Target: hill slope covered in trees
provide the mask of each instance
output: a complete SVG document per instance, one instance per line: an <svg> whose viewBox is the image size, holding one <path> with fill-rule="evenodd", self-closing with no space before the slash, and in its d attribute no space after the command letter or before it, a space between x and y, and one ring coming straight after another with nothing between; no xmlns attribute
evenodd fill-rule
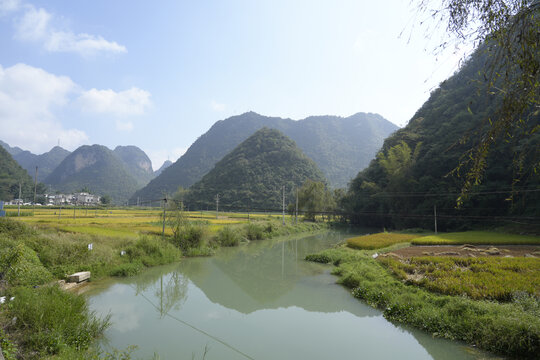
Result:
<svg viewBox="0 0 540 360"><path fill-rule="evenodd" d="M136 146L131 145L129 146L117 146L113 152L124 162L126 169L133 176L137 182L139 187L146 185L154 176L154 174L151 161L145 152Z"/></svg>
<svg viewBox="0 0 540 360"><path fill-rule="evenodd" d="M124 163L111 150L104 146L99 145L85 146L80 147L63 160L60 165L45 179L45 183L50 184L57 190L64 192L75 192L85 188L94 193L100 195L109 195L117 203L123 203L138 188L137 181L127 170Z"/></svg>
<svg viewBox="0 0 540 360"><path fill-rule="evenodd" d="M199 181L190 188L185 201L190 208L214 208L216 194L220 195L221 209L280 209L282 205L282 186L285 186L286 192L291 193L293 189L302 185L306 180L325 181L322 173L313 161L303 154L293 141L274 129L263 128L248 138L216 164L214 168Z"/></svg>
<svg viewBox="0 0 540 360"><path fill-rule="evenodd" d="M145 200L160 198L163 193L174 193L179 186L186 188L202 178L223 157L255 132L264 127L276 129L292 139L305 154L317 164L333 187L344 187L355 175L360 170L368 165L387 136L398 128L378 114L359 113L346 118L334 116L315 116L296 121L289 119L263 116L252 112L247 113L216 122L211 129L196 140L182 157L132 197L133 202L138 197Z"/></svg>
<svg viewBox="0 0 540 360"><path fill-rule="evenodd" d="M0 200L8 201L19 197L19 183L21 183L22 193L22 198L27 199L32 198L34 189L34 184L32 179L28 174L13 158L4 147L0 146Z"/></svg>
<svg viewBox="0 0 540 360"><path fill-rule="evenodd" d="M411 227L420 226L432 228L434 223L434 205L438 210L439 230L465 227L474 222L497 223L520 220L527 224L527 217L539 217L540 211L539 175L529 170L539 160L540 132L528 136L508 138L498 143L491 149L487 158L487 170L481 184L476 185L460 209L455 209L464 181L463 175L467 170L466 166L460 169L461 177L454 171L460 163L464 154L476 144L478 130L489 126L489 119L493 117L501 99L496 94L486 92L483 75L488 54L481 49L476 51L459 72L444 82L431 95L429 99L417 112L406 127L397 131L386 140L376 159L352 181L343 204L352 222L391 227ZM525 156L519 159L514 156L518 147ZM540 120L540 114L531 112L530 116L535 116Z"/></svg>

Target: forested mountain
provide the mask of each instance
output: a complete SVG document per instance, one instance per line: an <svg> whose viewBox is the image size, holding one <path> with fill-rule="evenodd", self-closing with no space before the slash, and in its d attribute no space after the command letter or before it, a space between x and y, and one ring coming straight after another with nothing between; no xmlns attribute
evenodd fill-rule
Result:
<svg viewBox="0 0 540 360"><path fill-rule="evenodd" d="M124 163L128 171L136 180L139 187L146 185L154 176L154 174L151 161L146 154L146 153L136 146L117 146L113 151Z"/></svg>
<svg viewBox="0 0 540 360"><path fill-rule="evenodd" d="M530 167L539 161L540 132L524 137L515 136L499 142L490 150L487 160L487 170L483 182L473 188L469 198L465 200L461 209L454 209L464 180L452 172L459 164L462 157L478 140L477 130L490 125L488 118L493 117L500 101L496 93L487 93L483 75L488 54L482 49L475 52L460 71L443 83L431 95L429 99L417 112L406 127L397 131L386 140L376 159L353 180L343 204L352 222L387 227L411 227L416 226L433 227L434 205L438 210L438 229L454 229L467 226L474 222L497 222L502 225L512 217L540 216L539 175L530 171ZM525 158L515 159L514 154L518 148L527 150ZM515 160L521 161L523 173L528 175L520 177L514 165ZM531 112L530 116L536 117L540 121L540 114ZM468 171L466 167L460 170L462 174ZM528 223L523 217L522 223Z"/></svg>
<svg viewBox="0 0 540 360"><path fill-rule="evenodd" d="M26 169L30 176L34 177L36 166L38 167L38 179L45 179L70 153L69 151L57 146L55 146L48 152L38 155L32 153L28 151L23 151L13 156L16 161L25 169Z"/></svg>
<svg viewBox="0 0 540 360"><path fill-rule="evenodd" d="M22 193L22 198L27 199L31 199L34 191L34 183L32 179L28 174L13 158L3 146L0 146L0 200L8 201L19 197L19 183L21 183Z"/></svg>
<svg viewBox="0 0 540 360"><path fill-rule="evenodd" d="M19 153L25 151L18 147L12 147L8 144L1 140L0 141L0 146L2 146L9 154L13 156L18 154Z"/></svg>
<svg viewBox="0 0 540 360"><path fill-rule="evenodd" d="M216 122L211 129L196 140L183 156L133 196L132 200L138 197L145 200L159 198L163 192L173 193L180 186L187 188L200 179L223 157L251 135L263 127L277 129L296 142L300 149L317 164L333 187L343 187L352 179L359 170L367 166L388 135L398 128L377 114L359 113L346 118L334 116L316 116L297 121L275 117L262 116L253 112L249 112L244 114Z"/></svg>
<svg viewBox="0 0 540 360"><path fill-rule="evenodd" d="M124 163L114 152L104 146L99 145L85 146L80 147L64 159L60 165L45 179L45 183L53 185L54 189L64 192L74 192L86 188L92 192L99 195L110 195L115 203L123 203L138 187L137 182L133 176L128 172Z"/></svg>
<svg viewBox="0 0 540 360"><path fill-rule="evenodd" d="M248 138L216 164L214 168L190 188L184 203L192 209L197 208L215 207L215 197L218 193L220 197L219 201L221 209L280 209L282 205L282 186L285 186L286 192L291 193L293 189L302 185L306 180L325 181L322 173L313 161L303 154L293 141L274 129L263 128Z"/></svg>
<svg viewBox="0 0 540 360"><path fill-rule="evenodd" d="M154 177L156 177L160 175L163 171L164 170L173 164L172 161L168 160L166 160L159 169L154 172Z"/></svg>

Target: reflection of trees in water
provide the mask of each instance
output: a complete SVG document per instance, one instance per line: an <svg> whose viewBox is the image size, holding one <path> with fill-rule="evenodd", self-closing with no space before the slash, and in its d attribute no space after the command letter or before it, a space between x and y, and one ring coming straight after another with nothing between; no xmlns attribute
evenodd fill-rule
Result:
<svg viewBox="0 0 540 360"><path fill-rule="evenodd" d="M186 300L187 296L188 280L178 272L173 272L167 275L168 279L163 280L163 275L159 282L159 288L154 289L154 296L159 299L161 317L172 309L179 310Z"/></svg>
<svg viewBox="0 0 540 360"><path fill-rule="evenodd" d="M152 293L154 299L152 302L160 312L162 316L172 309L179 310L185 302L187 298L188 286L189 281L177 269L179 264L175 264L175 269L167 273L163 268L156 268L157 271L146 271L137 277L134 284L135 295Z"/></svg>

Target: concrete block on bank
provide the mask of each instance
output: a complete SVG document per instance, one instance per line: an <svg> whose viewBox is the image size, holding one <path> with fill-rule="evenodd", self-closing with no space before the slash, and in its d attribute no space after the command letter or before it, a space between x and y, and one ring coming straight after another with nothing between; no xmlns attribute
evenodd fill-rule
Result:
<svg viewBox="0 0 540 360"><path fill-rule="evenodd" d="M74 282L79 283L90 279L91 273L88 271L81 271L83 272L78 272L73 274L69 276L69 282Z"/></svg>

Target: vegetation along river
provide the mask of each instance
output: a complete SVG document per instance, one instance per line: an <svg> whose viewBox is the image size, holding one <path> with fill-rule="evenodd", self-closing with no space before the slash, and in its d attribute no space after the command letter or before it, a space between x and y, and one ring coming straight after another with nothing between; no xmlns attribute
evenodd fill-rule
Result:
<svg viewBox="0 0 540 360"><path fill-rule="evenodd" d="M245 246L221 249L215 257L186 259L179 263L151 269L138 276L94 282L87 293L92 309L101 315L111 314L112 325L106 332L102 347L121 349L137 344L136 358L151 358L156 352L160 359L202 359L206 348L206 359L437 359L476 359L487 356L460 343L435 338L423 332L395 325L385 319L380 312L352 297L346 289L335 283L336 278L330 274L331 267L304 261L305 255L324 249L344 240L344 233L328 232L306 237L258 241Z"/></svg>

